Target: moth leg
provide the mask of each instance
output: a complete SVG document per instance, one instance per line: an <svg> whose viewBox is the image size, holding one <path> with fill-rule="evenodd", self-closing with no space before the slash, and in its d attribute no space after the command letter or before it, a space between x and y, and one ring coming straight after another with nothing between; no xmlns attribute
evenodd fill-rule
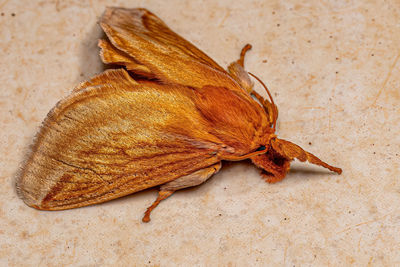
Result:
<svg viewBox="0 0 400 267"><path fill-rule="evenodd" d="M153 209L157 207L160 202L165 199L172 195L177 190L198 185L208 180L211 176L219 171L221 167L221 162L215 164L205 168L199 170L187 175L178 178L165 184L161 185L159 193L157 198L154 202L146 211L142 220L144 222L150 222L150 215Z"/></svg>
<svg viewBox="0 0 400 267"><path fill-rule="evenodd" d="M244 60L246 52L251 49L252 46L250 44L246 44L242 49L240 54L240 58L236 61L232 62L227 68L228 72L233 79L244 89L250 94L253 90L253 85L254 85L245 69L244 68Z"/></svg>
<svg viewBox="0 0 400 267"><path fill-rule="evenodd" d="M148 207L145 213L143 218L142 219L143 222L149 222L150 220L150 214L153 209L157 207L160 202L165 199L172 195L174 192L175 191L161 190L158 192L158 196L157 198L150 207Z"/></svg>
<svg viewBox="0 0 400 267"><path fill-rule="evenodd" d="M272 174L262 171L261 174L265 181L269 183L276 183L282 180L286 177L286 172L277 174Z"/></svg>
<svg viewBox="0 0 400 267"><path fill-rule="evenodd" d="M261 103L269 117L270 125L273 125L277 119L278 113L276 106L272 103L264 98L259 94L253 90L254 84L251 80L249 75L244 68L244 59L246 54L252 47L250 44L246 44L242 49L238 60L231 63L228 67L228 72L233 79L245 90L252 95Z"/></svg>
<svg viewBox="0 0 400 267"><path fill-rule="evenodd" d="M278 110L269 100L265 99L259 94L256 91L252 90L251 93L262 105L268 116L269 122L271 126L277 119L278 115Z"/></svg>
<svg viewBox="0 0 400 267"><path fill-rule="evenodd" d="M246 44L242 49L241 51L239 60L236 61L240 66L244 68L244 61L245 55L249 49L250 50L252 48L251 44Z"/></svg>
<svg viewBox="0 0 400 267"><path fill-rule="evenodd" d="M272 151L268 153L259 155L251 158L252 162L258 167L262 169L261 174L265 181L269 183L275 183L280 181L284 179L289 169L290 165L290 161L282 156Z"/></svg>

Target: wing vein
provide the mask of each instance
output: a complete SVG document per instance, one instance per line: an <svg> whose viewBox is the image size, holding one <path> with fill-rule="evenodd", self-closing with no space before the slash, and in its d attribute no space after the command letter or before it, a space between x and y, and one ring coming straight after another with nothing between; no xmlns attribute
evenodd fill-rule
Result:
<svg viewBox="0 0 400 267"><path fill-rule="evenodd" d="M92 172L98 176L102 181L108 184L112 184L101 176L103 175L101 175L91 168L78 166L64 161L62 160L57 159L53 157L51 157L51 159L61 163L68 166L79 169L83 170L87 170Z"/></svg>

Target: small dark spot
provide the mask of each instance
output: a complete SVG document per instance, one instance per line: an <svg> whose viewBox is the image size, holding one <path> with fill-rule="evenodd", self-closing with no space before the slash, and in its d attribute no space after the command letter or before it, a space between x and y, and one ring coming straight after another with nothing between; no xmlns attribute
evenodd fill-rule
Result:
<svg viewBox="0 0 400 267"><path fill-rule="evenodd" d="M333 38L332 34L331 36L330 34L329 38Z"/></svg>
<svg viewBox="0 0 400 267"><path fill-rule="evenodd" d="M11 16L15 17L16 14L15 13L11 13Z"/></svg>
<svg viewBox="0 0 400 267"><path fill-rule="evenodd" d="M371 55L372 56L374 56L373 52Z"/></svg>
<svg viewBox="0 0 400 267"><path fill-rule="evenodd" d="M374 18L370 20L374 21L372 22L375 22L375 19Z"/></svg>
<svg viewBox="0 0 400 267"><path fill-rule="evenodd" d="M288 218L284 218L285 222L287 219Z"/></svg>
<svg viewBox="0 0 400 267"><path fill-rule="evenodd" d="M336 60L339 60L339 57L336 57Z"/></svg>
<svg viewBox="0 0 400 267"><path fill-rule="evenodd" d="M376 154L376 152L373 152L373 154Z"/></svg>
<svg viewBox="0 0 400 267"><path fill-rule="evenodd" d="M228 188L224 187L224 191L225 190Z"/></svg>
<svg viewBox="0 0 400 267"><path fill-rule="evenodd" d="M151 262L149 259L148 263L150 264Z"/></svg>
<svg viewBox="0 0 400 267"><path fill-rule="evenodd" d="M266 59L261 62L263 63L267 63L268 61Z"/></svg>
<svg viewBox="0 0 400 267"><path fill-rule="evenodd" d="M306 41L309 43L311 43L311 40Z"/></svg>
<svg viewBox="0 0 400 267"><path fill-rule="evenodd" d="M312 145L312 142L309 142L309 145Z"/></svg>
<svg viewBox="0 0 400 267"><path fill-rule="evenodd" d="M2 11L1 16L4 16L4 13Z"/></svg>
<svg viewBox="0 0 400 267"><path fill-rule="evenodd" d="M273 16L275 13L275 11L272 11Z"/></svg>
<svg viewBox="0 0 400 267"><path fill-rule="evenodd" d="M351 214L351 211L348 211L349 214Z"/></svg>
<svg viewBox="0 0 400 267"><path fill-rule="evenodd" d="M277 26L278 27L281 25L278 23Z"/></svg>
<svg viewBox="0 0 400 267"><path fill-rule="evenodd" d="M291 60L291 64L294 64L296 62L292 61Z"/></svg>
<svg viewBox="0 0 400 267"><path fill-rule="evenodd" d="M221 212L219 215L220 216L222 216Z"/></svg>
<svg viewBox="0 0 400 267"><path fill-rule="evenodd" d="M80 76L83 77L84 75L84 73L80 73Z"/></svg>
<svg viewBox="0 0 400 267"><path fill-rule="evenodd" d="M265 146L261 146L255 151L261 151L266 149L266 147Z"/></svg>
<svg viewBox="0 0 400 267"><path fill-rule="evenodd" d="M334 73L338 74L340 72L337 71Z"/></svg>

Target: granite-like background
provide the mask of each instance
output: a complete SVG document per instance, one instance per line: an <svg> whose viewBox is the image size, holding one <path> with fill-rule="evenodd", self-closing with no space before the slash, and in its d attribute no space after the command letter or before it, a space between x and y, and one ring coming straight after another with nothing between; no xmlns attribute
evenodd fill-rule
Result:
<svg viewBox="0 0 400 267"><path fill-rule="evenodd" d="M396 0L382 1L354 1L350 0L234 1L14 1L0 0L0 262L1 266L144 266L246 266L400 266L400 254L400 2ZM174 30L195 44L224 67L237 58L241 48L247 42L253 44L253 50L247 55L246 68L264 80L272 91L280 110L278 128L279 136L297 143L332 164L343 168L344 172L339 176L310 165L295 163L286 179L274 185L267 184L259 177L259 171L248 162L226 163L221 171L202 186L176 193L153 212L151 224L142 224L141 218L146 208L156 198L156 190L150 190L100 205L59 212L44 212L27 207L17 196L14 189L14 175L44 117L55 103L70 92L75 85L103 69L96 44L101 32L97 22L105 7L110 5L130 7L146 7L160 17ZM257 90L263 94L262 88L257 85Z"/></svg>

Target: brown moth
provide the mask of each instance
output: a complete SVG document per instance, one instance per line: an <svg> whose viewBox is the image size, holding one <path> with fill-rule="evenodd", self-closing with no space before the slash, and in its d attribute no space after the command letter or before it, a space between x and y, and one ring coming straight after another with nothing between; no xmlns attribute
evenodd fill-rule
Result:
<svg viewBox="0 0 400 267"><path fill-rule="evenodd" d="M100 24L108 38L99 41L101 59L107 64L112 64L120 68L105 71L76 87L71 94L57 103L47 116L34 142L32 149L18 177L16 186L19 195L28 206L43 210L65 210L100 203L160 185L159 196L146 212L143 221L150 221L150 213L159 203L177 190L201 184L219 171L223 160L234 161L249 159L259 168L266 181L272 183L282 180L288 171L291 161L295 159L322 166L340 174L342 170L331 166L294 144L276 137L275 130L278 110L265 86L270 100L265 99L253 90L253 84L244 68L244 56L250 45L244 47L238 60L229 65L226 71L200 50L168 28L158 17L144 9L107 8L101 19Z"/></svg>

